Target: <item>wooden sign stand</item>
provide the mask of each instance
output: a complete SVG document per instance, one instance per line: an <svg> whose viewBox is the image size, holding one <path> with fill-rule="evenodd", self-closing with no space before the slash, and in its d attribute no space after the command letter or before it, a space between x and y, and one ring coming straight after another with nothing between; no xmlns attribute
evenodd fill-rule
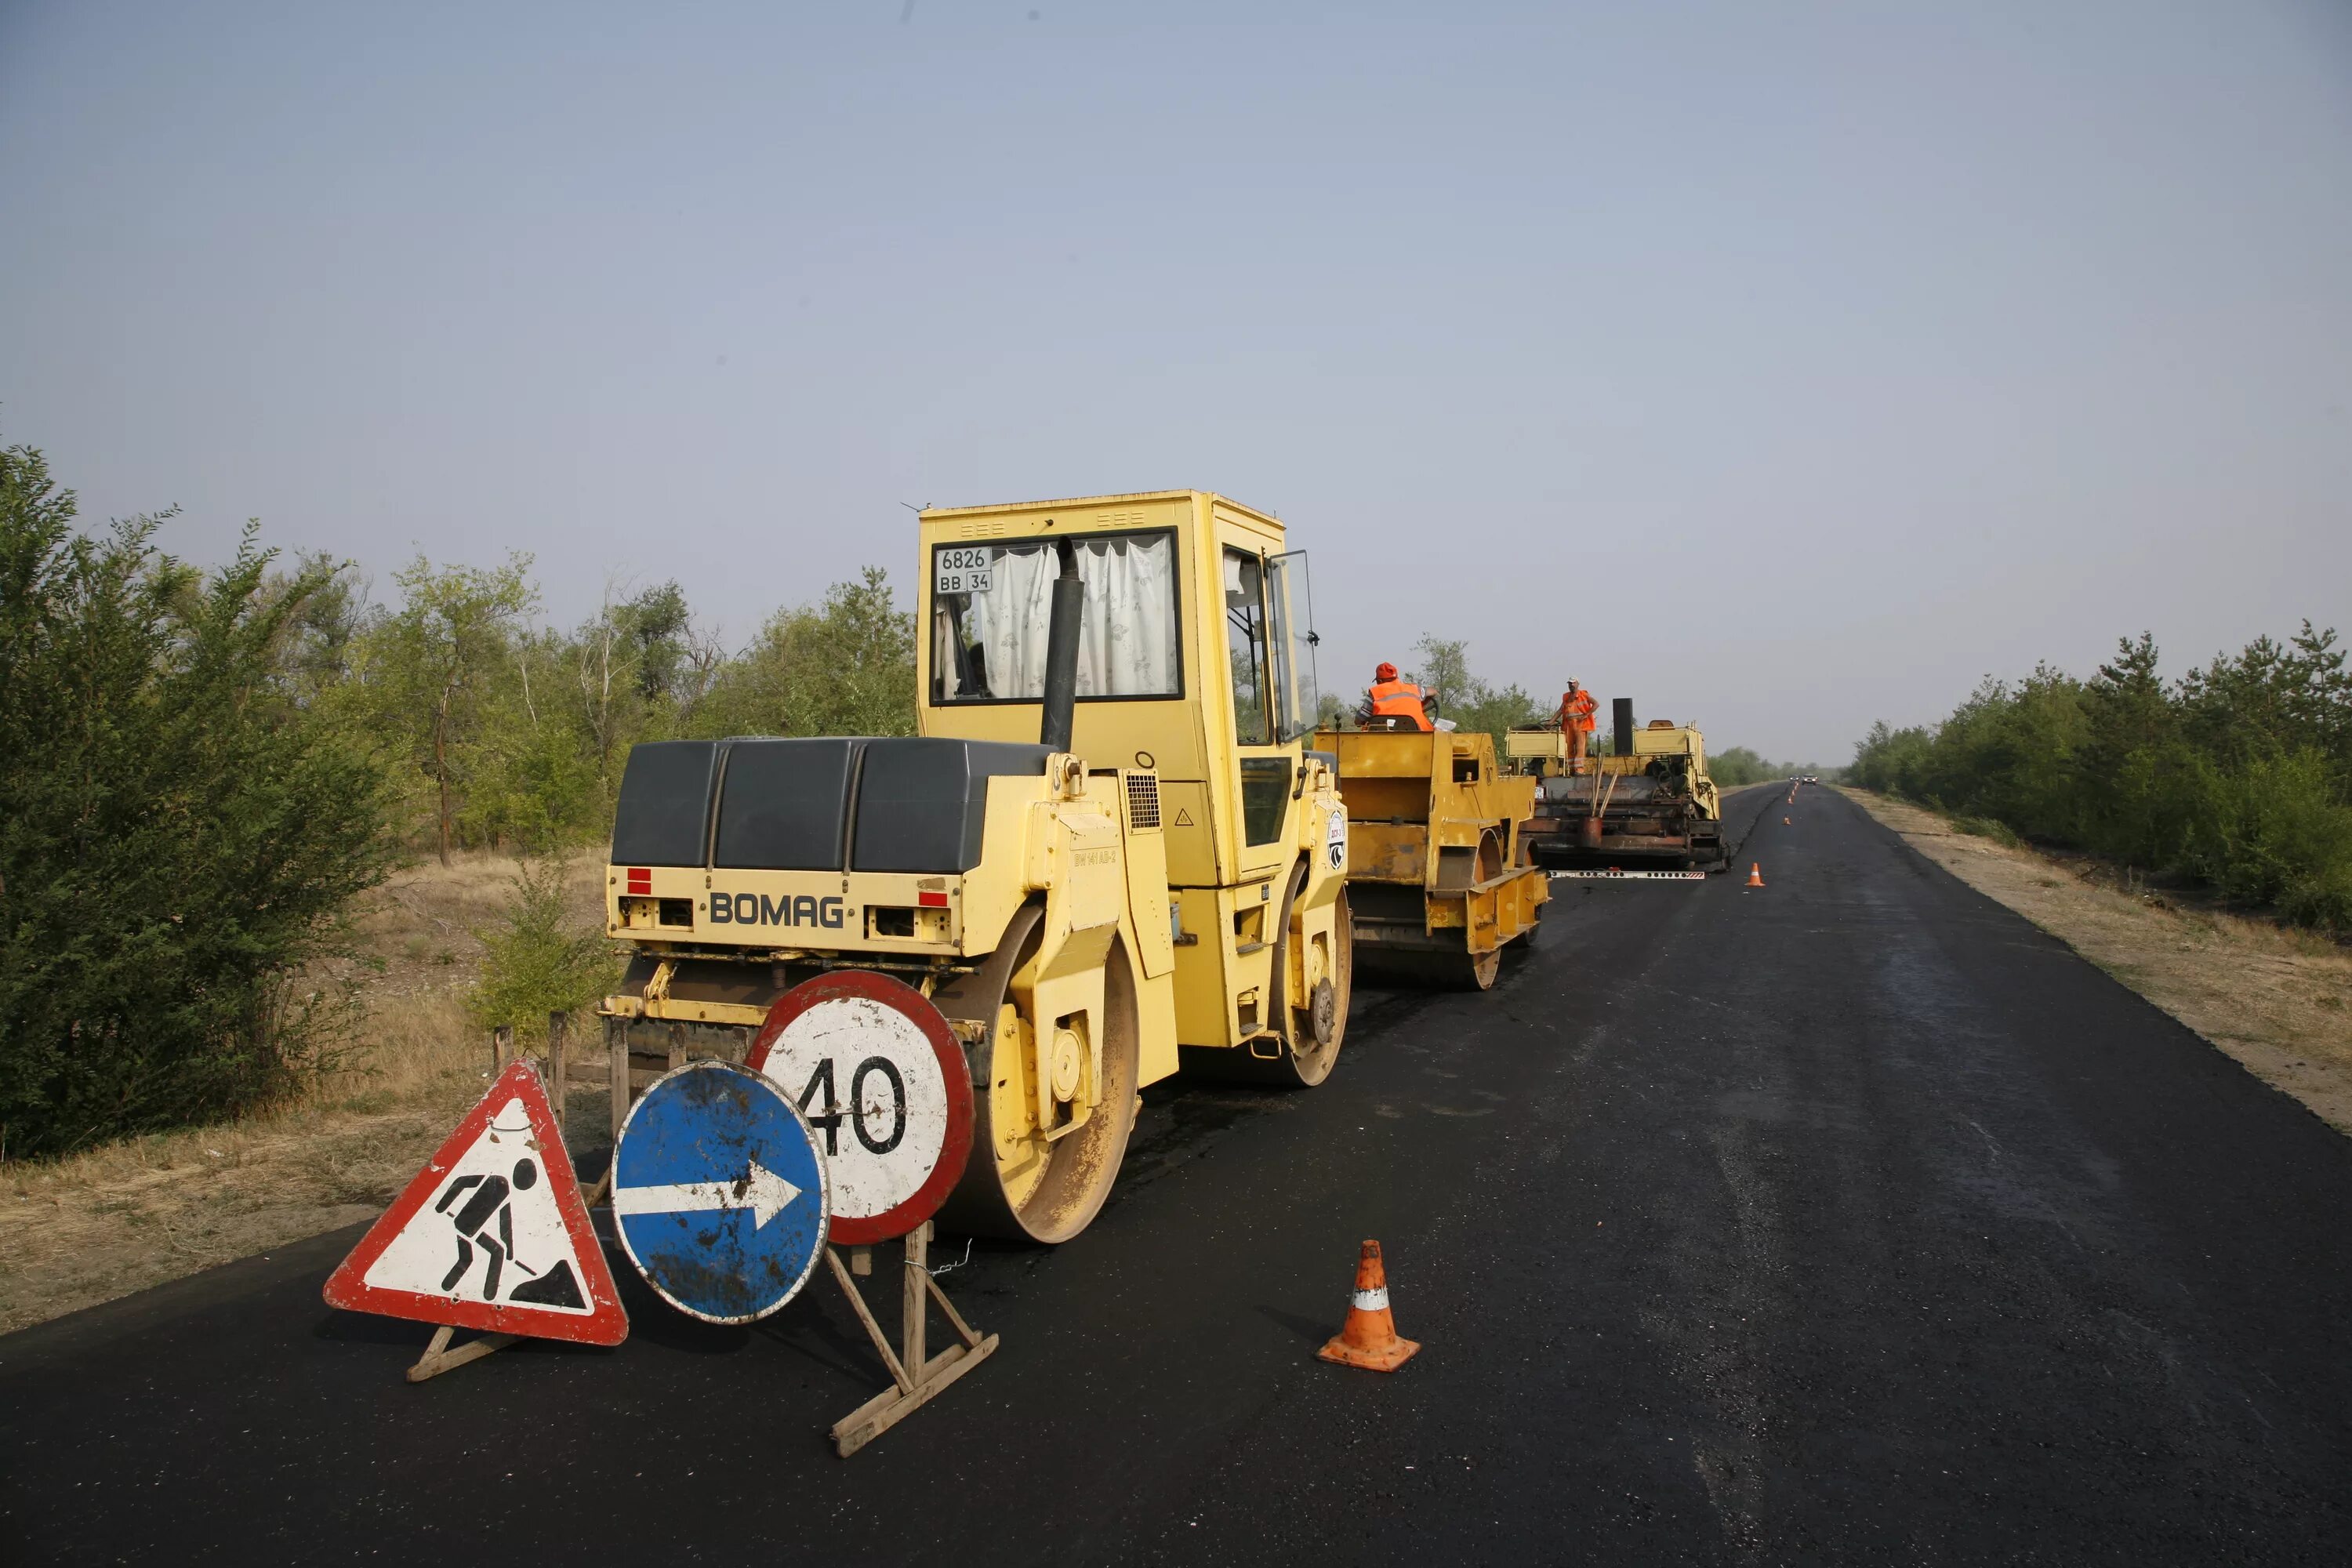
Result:
<svg viewBox="0 0 2352 1568"><path fill-rule="evenodd" d="M857 1269L845 1263L839 1249L828 1247L825 1253L833 1273L891 1375L894 1385L835 1425L830 1433L838 1456L847 1458L938 1394L995 1351L1000 1342L996 1334L982 1335L969 1325L947 1298L928 1268L928 1246L932 1227L928 1220L905 1237L899 1346L895 1352L851 1275L870 1272L870 1253L864 1247L856 1248ZM934 1300L961 1341L934 1357L926 1356L927 1308Z"/></svg>
<svg viewBox="0 0 2352 1568"><path fill-rule="evenodd" d="M928 1268L930 1219L967 1162L973 1118L968 1067L961 1047L929 998L929 980L919 992L888 975L841 969L804 982L776 1000L740 1067L770 1083L805 1081L813 1062L784 1063L795 1047L792 1026L804 1015L833 1002L855 1001L898 1015L929 1050L914 1049L894 1068L892 1078L930 1071L947 1110L946 1124L924 1179L906 1184L890 1208L846 1219L827 1210L831 1241L821 1247L830 1270L889 1374L891 1385L831 1428L836 1454L847 1458L938 1394L997 1350L999 1338L975 1331L950 1301ZM608 1016L604 1023L615 1163L640 1086L625 1020ZM898 1342L894 1348L855 1279L873 1274L873 1247L896 1238L903 1246ZM928 1313L934 1301L960 1341L936 1355L928 1353ZM668 1024L668 1072L673 1076L688 1065L684 1024ZM835 1081L831 1048L812 1046L827 1084ZM887 1067L897 1037L887 1031L875 1044ZM592 1205L611 1195L612 1171L588 1197ZM648 1273L654 1287L684 1310L704 1315L669 1293ZM902 1230L916 1213L928 1217ZM817 1154L818 1170L827 1170L826 1158Z"/></svg>
<svg viewBox="0 0 2352 1568"><path fill-rule="evenodd" d="M516 1342L523 1336L503 1333L486 1333L452 1351L447 1348L455 1331L451 1326L439 1325L420 1359L405 1372L405 1380L414 1384L482 1358Z"/></svg>

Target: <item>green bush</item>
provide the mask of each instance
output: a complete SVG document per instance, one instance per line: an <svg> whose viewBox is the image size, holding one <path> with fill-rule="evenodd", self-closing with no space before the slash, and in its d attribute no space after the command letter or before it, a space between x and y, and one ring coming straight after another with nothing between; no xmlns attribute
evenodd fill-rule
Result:
<svg viewBox="0 0 2352 1568"><path fill-rule="evenodd" d="M476 932L488 949L482 974L465 1000L469 1016L484 1029L512 1024L520 1039L544 1038L549 1012L589 1009L617 983L622 964L602 932L573 921L565 907L566 861L559 857L524 860L499 926Z"/></svg>
<svg viewBox="0 0 2352 1568"><path fill-rule="evenodd" d="M835 584L820 605L776 611L745 651L719 668L686 726L688 734L710 737L738 734L823 735L910 735L916 731L914 617L897 609L885 571L869 566L859 583Z"/></svg>
<svg viewBox="0 0 2352 1568"><path fill-rule="evenodd" d="M1988 837L2011 847L2019 846L2022 841L2017 834L2000 819L1977 816L1955 816L1949 820L1954 830L1967 835Z"/></svg>
<svg viewBox="0 0 2352 1568"><path fill-rule="evenodd" d="M159 552L152 540L168 514L118 522L99 538L76 532L74 495L57 487L37 451L0 450L0 1153L50 1155L122 1133L233 1114L289 1090L319 1060L337 997L297 980L302 966L336 948L343 901L386 873L394 847L381 774L328 727L307 721L287 655L306 604L331 585L332 568L315 564L277 580L250 528L234 561L207 579Z"/></svg>
<svg viewBox="0 0 2352 1568"><path fill-rule="evenodd" d="M1728 789L1789 777L1793 770L1774 764L1751 749L1744 746L1733 746L1710 755L1707 760L1709 774L1720 788Z"/></svg>
<svg viewBox="0 0 2352 1568"><path fill-rule="evenodd" d="M1895 730L1880 722L1859 746L1850 776L1864 786L1918 800L1948 812L1966 831L1993 824L2031 839L2087 850L2142 871L2210 888L2241 905L2273 909L2291 921L2352 932L2352 679L2333 633L2305 626L2283 644L2266 637L2168 685L2159 678L2153 638L2126 639L2087 682L2042 666L2017 687L1989 679L1938 726Z"/></svg>

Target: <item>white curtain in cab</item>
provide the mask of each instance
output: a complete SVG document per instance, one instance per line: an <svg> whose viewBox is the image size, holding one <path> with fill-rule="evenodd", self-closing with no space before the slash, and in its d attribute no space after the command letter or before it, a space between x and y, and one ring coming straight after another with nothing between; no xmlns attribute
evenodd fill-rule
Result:
<svg viewBox="0 0 2352 1568"><path fill-rule="evenodd" d="M1172 539L1164 537L1076 542L1077 569L1087 590L1081 626L1076 687L1080 696L1169 695L1177 689ZM1034 699L1043 695L1053 584L1060 570L1055 552L1048 546L1006 551L992 563L993 580L989 593L973 595L969 613L983 653L992 697Z"/></svg>

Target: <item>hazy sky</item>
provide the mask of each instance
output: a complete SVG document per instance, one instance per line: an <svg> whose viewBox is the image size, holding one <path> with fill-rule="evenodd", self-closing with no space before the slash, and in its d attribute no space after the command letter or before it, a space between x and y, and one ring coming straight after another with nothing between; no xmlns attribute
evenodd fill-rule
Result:
<svg viewBox="0 0 2352 1568"><path fill-rule="evenodd" d="M1475 668L1548 694L1568 675L1731 742L1836 763L1872 720L1939 716L1982 674L2094 663L2120 634L2153 628L2174 667L2307 616L2352 629L2352 7L2340 0L1895 5L1617 4L1534 8L884 3L824 6L0 4L0 439L42 447L92 520L180 503L172 548L217 560L253 514L272 542L358 557L385 595L402 561L535 553L548 616L568 624L592 609L606 579L676 580L735 637L871 561L912 583L912 503L956 504L1194 485L1279 511L1311 554L1327 686L1351 691L1422 632L1468 638Z"/></svg>

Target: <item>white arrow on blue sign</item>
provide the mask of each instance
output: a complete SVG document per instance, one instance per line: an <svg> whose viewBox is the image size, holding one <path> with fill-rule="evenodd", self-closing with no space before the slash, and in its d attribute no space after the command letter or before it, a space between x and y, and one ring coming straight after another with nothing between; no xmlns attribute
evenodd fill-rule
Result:
<svg viewBox="0 0 2352 1568"><path fill-rule="evenodd" d="M792 1300L810 1277L829 1238L829 1188L814 1135L792 1100L761 1073L730 1063L703 1060L675 1069L651 1085L625 1117L614 1153L614 1212L623 1248L650 1286L677 1309L711 1322L740 1323L764 1318Z"/></svg>

